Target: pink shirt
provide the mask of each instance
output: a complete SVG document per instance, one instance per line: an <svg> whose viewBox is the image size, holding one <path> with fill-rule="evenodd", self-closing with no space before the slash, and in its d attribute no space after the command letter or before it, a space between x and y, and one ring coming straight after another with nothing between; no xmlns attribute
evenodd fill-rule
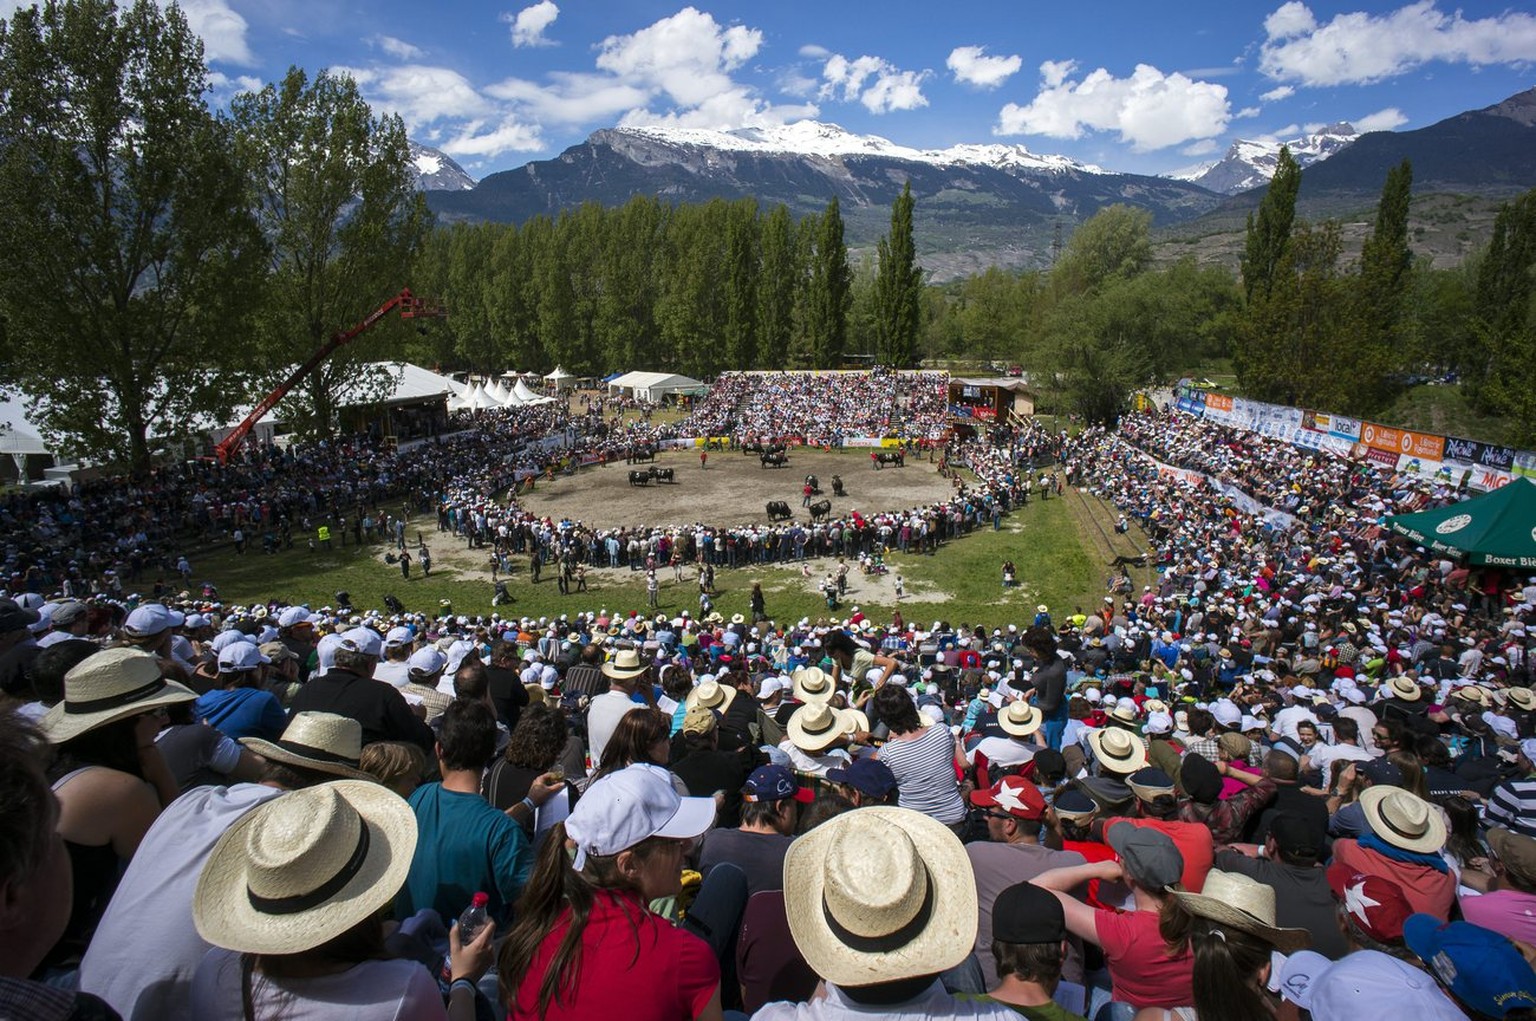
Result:
<svg viewBox="0 0 1536 1021"><path fill-rule="evenodd" d="M1478 896L1465 896L1460 899L1461 910L1466 921L1501 934L1509 938L1528 943L1536 943L1536 894L1526 893L1510 889L1505 889Z"/></svg>

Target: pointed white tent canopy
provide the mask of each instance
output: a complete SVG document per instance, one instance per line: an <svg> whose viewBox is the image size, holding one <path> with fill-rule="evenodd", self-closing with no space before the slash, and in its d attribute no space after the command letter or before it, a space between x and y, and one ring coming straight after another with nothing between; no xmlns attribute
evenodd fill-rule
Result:
<svg viewBox="0 0 1536 1021"><path fill-rule="evenodd" d="M571 385L571 381L576 379L561 366L557 366L555 370L545 375L544 380L558 389Z"/></svg>
<svg viewBox="0 0 1536 1021"><path fill-rule="evenodd" d="M553 399L549 397L540 395L533 391L520 379L514 388L513 395L521 404L528 405L550 403Z"/></svg>
<svg viewBox="0 0 1536 1021"><path fill-rule="evenodd" d="M505 404L506 392L502 387L500 383L494 379L490 379L484 383L484 391L488 397L498 405Z"/></svg>

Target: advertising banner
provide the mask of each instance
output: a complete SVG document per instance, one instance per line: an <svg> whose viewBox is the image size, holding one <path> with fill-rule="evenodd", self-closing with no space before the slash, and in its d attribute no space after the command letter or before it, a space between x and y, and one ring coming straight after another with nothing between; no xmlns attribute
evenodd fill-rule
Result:
<svg viewBox="0 0 1536 1021"><path fill-rule="evenodd" d="M1443 458L1446 439L1442 436L1399 429L1370 422L1362 424L1360 440L1371 448L1428 461L1440 462Z"/></svg>

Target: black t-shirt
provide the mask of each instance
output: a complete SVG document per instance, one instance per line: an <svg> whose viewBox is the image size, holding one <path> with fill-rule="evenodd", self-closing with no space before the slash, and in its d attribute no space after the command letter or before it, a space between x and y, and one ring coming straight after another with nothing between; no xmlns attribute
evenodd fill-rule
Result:
<svg viewBox="0 0 1536 1021"><path fill-rule="evenodd" d="M291 714L309 710L333 713L355 719L361 724L363 745L379 741L407 741L417 744L430 754L435 744L435 735L422 719L413 713L399 690L388 684L341 670L312 678L301 687L292 700Z"/></svg>
<svg viewBox="0 0 1536 1021"><path fill-rule="evenodd" d="M705 877L716 864L728 863L741 868L747 879L749 896L765 890L782 890L784 860L792 838L779 834L748 833L738 829L711 829L704 834L701 844L699 870Z"/></svg>
<svg viewBox="0 0 1536 1021"><path fill-rule="evenodd" d="M749 774L748 762L742 753L713 749L689 753L675 758L670 765L671 771L685 783L691 797L710 797L717 791L725 791L725 802L718 825L733 827L739 825L741 801L740 792Z"/></svg>
<svg viewBox="0 0 1536 1021"><path fill-rule="evenodd" d="M489 693L498 715L509 731L515 729L522 711L529 703L528 693L521 680L520 674L514 669L492 666L487 668Z"/></svg>

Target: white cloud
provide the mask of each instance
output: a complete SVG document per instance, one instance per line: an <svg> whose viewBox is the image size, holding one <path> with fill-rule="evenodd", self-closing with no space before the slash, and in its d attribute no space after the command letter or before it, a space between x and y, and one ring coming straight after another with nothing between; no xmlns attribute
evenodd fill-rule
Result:
<svg viewBox="0 0 1536 1021"><path fill-rule="evenodd" d="M800 47L798 51L798 55L804 58L822 60L830 56L831 52L825 47L815 44L807 44Z"/></svg>
<svg viewBox="0 0 1536 1021"><path fill-rule="evenodd" d="M540 2L523 9L515 15L503 14L501 19L511 24L511 40L514 47L540 47L556 45L554 41L545 37L544 33L558 18L560 8L551 0L540 0Z"/></svg>
<svg viewBox="0 0 1536 1021"><path fill-rule="evenodd" d="M985 54L985 48L980 46L964 46L953 49L945 64L953 73L957 81L987 89L995 88L1019 71L1022 65L1022 59L1019 55L1001 56L989 56Z"/></svg>
<svg viewBox="0 0 1536 1021"><path fill-rule="evenodd" d="M1182 155L1193 157L1209 155L1219 150L1219 146L1213 139L1204 139L1193 143L1179 150Z"/></svg>
<svg viewBox="0 0 1536 1021"><path fill-rule="evenodd" d="M179 5L192 31L202 38L204 43L205 57L210 63L223 62L246 66L255 64L256 60L249 47L246 37L248 26L246 20L229 6L227 0L181 0Z"/></svg>
<svg viewBox="0 0 1536 1021"><path fill-rule="evenodd" d="M455 134L448 137L437 146L450 156L491 158L510 151L535 152L545 147L537 127L520 122L514 117L495 123L473 120L462 125Z"/></svg>
<svg viewBox="0 0 1536 1021"><path fill-rule="evenodd" d="M1179 73L1165 74L1151 65L1139 64L1129 78L1117 78L1101 67L1077 81L1068 78L1076 68L1070 63L1047 62L1041 66L1041 89L1027 107L1011 102L1001 109L994 135L1030 134L1075 140L1090 131L1114 131L1138 153L1220 135L1232 119L1225 86L1193 80Z"/></svg>
<svg viewBox="0 0 1536 1021"><path fill-rule="evenodd" d="M404 60L417 60L424 56L424 51L415 45L395 37L380 34L370 37L369 42L391 56Z"/></svg>
<svg viewBox="0 0 1536 1021"><path fill-rule="evenodd" d="M1247 119L1256 117L1262 112L1260 107L1254 106L1242 108L1232 115L1234 119Z"/></svg>
<svg viewBox="0 0 1536 1021"><path fill-rule="evenodd" d="M929 102L922 92L922 83L931 75L929 71L904 71L879 56L865 55L851 60L840 54L833 54L827 59L822 72L822 85L818 94L823 98L838 99L846 102L859 101L874 115L900 110L909 110L927 106Z"/></svg>
<svg viewBox="0 0 1536 1021"><path fill-rule="evenodd" d="M410 129L416 130L439 121L488 117L496 112L495 108L462 74L448 68L408 63L399 67L377 68L332 68L336 72L350 75L364 91L371 104L387 112L401 114Z"/></svg>
<svg viewBox="0 0 1536 1021"><path fill-rule="evenodd" d="M1457 11L1446 15L1437 9L1434 0L1422 0L1380 15L1359 11L1340 14L1320 26L1304 3L1291 0L1265 19L1267 40L1261 48L1260 70L1272 79L1294 81L1311 86L1370 83L1397 76L1429 62L1465 63L1474 67L1502 64L1519 64L1536 60L1536 15L1521 11L1505 11L1492 17L1470 20Z"/></svg>
<svg viewBox="0 0 1536 1021"><path fill-rule="evenodd" d="M1263 93L1259 98L1264 102L1277 102L1288 98L1295 94L1295 90L1292 86L1286 85L1282 85Z"/></svg>
<svg viewBox="0 0 1536 1021"><path fill-rule="evenodd" d="M549 84L542 84L522 79L510 78L486 87L484 91L490 97L516 104L528 118L543 124L576 125L613 120L627 111L643 106L650 98L650 93L641 88L620 82L606 75L569 73L551 74Z"/></svg>
<svg viewBox="0 0 1536 1021"><path fill-rule="evenodd" d="M266 84L258 77L246 75L229 76L217 71L209 71L209 84L215 93L229 95L239 92L259 92Z"/></svg>
<svg viewBox="0 0 1536 1021"><path fill-rule="evenodd" d="M1408 119L1398 108L1390 107L1362 117L1350 121L1360 133L1376 131L1392 131L1406 123Z"/></svg>
<svg viewBox="0 0 1536 1021"><path fill-rule="evenodd" d="M664 95L682 107L698 107L727 90L740 89L728 75L757 53L762 43L762 31L738 25L723 29L710 14L688 7L631 35L607 37L600 45L597 66L624 81Z"/></svg>

